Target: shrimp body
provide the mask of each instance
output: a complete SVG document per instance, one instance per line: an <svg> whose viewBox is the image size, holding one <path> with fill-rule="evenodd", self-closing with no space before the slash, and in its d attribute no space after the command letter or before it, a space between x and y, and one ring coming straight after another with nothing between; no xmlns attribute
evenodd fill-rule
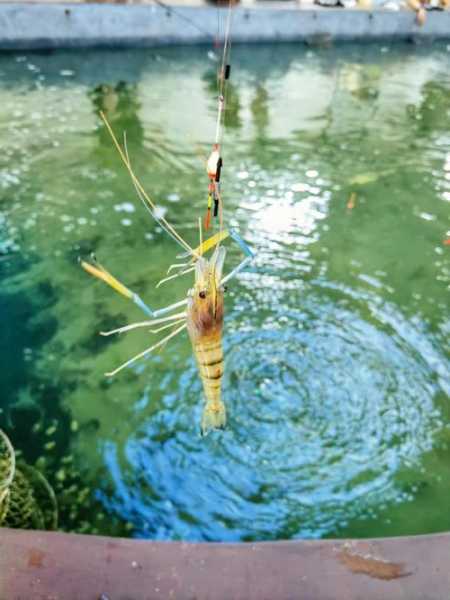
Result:
<svg viewBox="0 0 450 600"><path fill-rule="evenodd" d="M201 425L202 433L205 434L212 429L224 428L226 421L226 415L225 406L221 399L221 385L224 368L222 341L224 306L224 294L220 282L225 256L225 249L221 247L216 249L210 261L200 257L196 264L194 288L190 292L188 297L187 324L188 330L203 386L205 402Z"/></svg>

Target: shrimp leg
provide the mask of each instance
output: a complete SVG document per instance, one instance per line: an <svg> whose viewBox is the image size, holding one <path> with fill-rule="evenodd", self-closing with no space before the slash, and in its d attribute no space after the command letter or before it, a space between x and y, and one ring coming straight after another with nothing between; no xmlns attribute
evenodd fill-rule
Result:
<svg viewBox="0 0 450 600"><path fill-rule="evenodd" d="M194 251L196 255L201 256L208 251L227 238L231 234L226 230L217 233L204 241L201 240L199 245ZM169 266L167 273L168 274L174 269L179 269L186 268L182 271L180 271L176 274L165 278L158 282L156 286L157 288L165 282L190 272L195 269L194 262L192 259L190 262L184 263L173 264ZM182 256L186 257L189 255L181 255Z"/></svg>
<svg viewBox="0 0 450 600"><path fill-rule="evenodd" d="M162 279L157 283L155 287L159 288L162 284L179 277L185 274L192 272L195 268L195 266L192 266L176 274L166 277Z"/></svg>
<svg viewBox="0 0 450 600"><path fill-rule="evenodd" d="M132 364L141 358L144 358L154 350L163 345L187 327L186 323L174 331L157 343L146 349L142 352L130 359L114 370L110 372L105 373L106 376L113 376L126 367Z"/></svg>
<svg viewBox="0 0 450 600"><path fill-rule="evenodd" d="M246 243L239 235L234 229L230 229L229 233L233 240L237 243L244 253L246 257L240 264L221 280L222 285L226 283L234 277L250 263L254 258L255 254Z"/></svg>
<svg viewBox="0 0 450 600"><path fill-rule="evenodd" d="M163 315L187 304L187 298L181 301L160 309L156 310L151 309L140 297L138 294L129 289L97 262L93 256L94 264L91 264L84 261L80 261L84 270L93 276L101 280L125 297L132 300L146 315L153 318L157 318Z"/></svg>
<svg viewBox="0 0 450 600"><path fill-rule="evenodd" d="M182 312L174 315L159 319L154 319L147 321L138 322L112 330L105 332L101 330L100 335L105 336L109 336L115 334L119 334L127 332L134 329L163 324L161 323L166 323L169 321L176 321L187 318L187 312Z"/></svg>

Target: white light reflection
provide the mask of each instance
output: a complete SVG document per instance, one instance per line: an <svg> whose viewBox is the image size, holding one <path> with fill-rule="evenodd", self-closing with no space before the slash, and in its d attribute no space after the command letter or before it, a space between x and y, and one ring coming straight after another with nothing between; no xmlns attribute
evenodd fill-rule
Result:
<svg viewBox="0 0 450 600"><path fill-rule="evenodd" d="M317 240L311 237L317 225L317 222L325 218L327 214L327 208L328 198L325 194L322 196L316 196L310 195L300 200L295 201L290 198L265 198L271 203L260 209L254 216L255 222L251 224L252 228L264 232L265 234L269 233L271 238L286 243L293 243L298 241L301 235L303 243L310 243Z"/></svg>

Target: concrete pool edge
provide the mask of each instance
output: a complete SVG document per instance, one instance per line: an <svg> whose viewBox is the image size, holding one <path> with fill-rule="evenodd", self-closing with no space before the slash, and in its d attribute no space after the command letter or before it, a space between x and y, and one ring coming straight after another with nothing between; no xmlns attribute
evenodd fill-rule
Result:
<svg viewBox="0 0 450 600"><path fill-rule="evenodd" d="M172 5L167 8L155 5L141 5L46 3L0 3L0 50L23 50L80 47L129 47L211 43L217 30L217 9L212 6L182 6ZM378 9L370 11L364 10L340 9L302 8L294 3L285 2L254 6L239 6L234 9L232 36L234 42L302 42L330 40L366 41L371 40L450 39L450 11L428 11L425 24L421 27L416 24L414 12L408 10L394 11Z"/></svg>
<svg viewBox="0 0 450 600"><path fill-rule="evenodd" d="M221 543L160 542L59 533L0 529L0 596L3 600L22 599L85 600L102 598L111 600L175 599L261 600L316 599L393 599L397 598L447 600L450 588L450 534L444 534L364 540L307 540L235 544Z"/></svg>

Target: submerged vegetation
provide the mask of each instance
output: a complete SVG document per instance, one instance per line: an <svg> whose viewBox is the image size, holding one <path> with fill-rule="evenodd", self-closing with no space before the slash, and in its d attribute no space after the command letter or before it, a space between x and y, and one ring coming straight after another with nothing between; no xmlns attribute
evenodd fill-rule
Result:
<svg viewBox="0 0 450 600"><path fill-rule="evenodd" d="M56 499L53 490L43 475L36 469L24 463L16 463L15 451L5 433L0 430L0 526L25 529L56 529L58 521L58 512Z"/></svg>

